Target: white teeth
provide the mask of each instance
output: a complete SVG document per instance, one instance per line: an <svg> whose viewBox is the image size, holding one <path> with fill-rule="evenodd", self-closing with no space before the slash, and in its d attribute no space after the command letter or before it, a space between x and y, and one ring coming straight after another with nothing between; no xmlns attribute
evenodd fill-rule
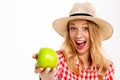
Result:
<svg viewBox="0 0 120 80"><path fill-rule="evenodd" d="M78 43L82 43L86 41L84 41L75 41Z"/></svg>

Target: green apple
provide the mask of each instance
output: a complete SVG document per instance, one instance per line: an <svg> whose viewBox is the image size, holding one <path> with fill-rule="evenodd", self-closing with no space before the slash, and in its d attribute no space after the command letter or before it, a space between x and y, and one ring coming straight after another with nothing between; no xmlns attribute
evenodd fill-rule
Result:
<svg viewBox="0 0 120 80"><path fill-rule="evenodd" d="M52 68L56 67L58 61L58 57L56 51L53 50L53 49L46 47L44 47L40 49L38 53L37 63L36 66L39 67L47 68L48 67Z"/></svg>

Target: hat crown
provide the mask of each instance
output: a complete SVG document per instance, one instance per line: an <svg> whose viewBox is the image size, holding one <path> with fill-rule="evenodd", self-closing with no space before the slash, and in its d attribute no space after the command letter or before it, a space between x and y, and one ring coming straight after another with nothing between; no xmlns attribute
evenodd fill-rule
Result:
<svg viewBox="0 0 120 80"><path fill-rule="evenodd" d="M84 14L82 13L87 14L88 14L94 17L96 16L96 12L95 9L91 3L86 2L84 3L75 3L69 14L70 15L81 13Z"/></svg>
<svg viewBox="0 0 120 80"><path fill-rule="evenodd" d="M70 12L68 17L66 17L60 18L56 20L53 22L53 26L57 33L64 37L65 37L66 33L68 30L67 31L68 22L72 20L79 19L83 19L91 21L98 25L99 27L98 31L97 31L100 36L101 36L101 40L105 40L111 37L113 32L113 30L112 25L108 22L96 16L96 11L92 4L88 2L84 2L86 3L75 3L75 6L74 4Z"/></svg>

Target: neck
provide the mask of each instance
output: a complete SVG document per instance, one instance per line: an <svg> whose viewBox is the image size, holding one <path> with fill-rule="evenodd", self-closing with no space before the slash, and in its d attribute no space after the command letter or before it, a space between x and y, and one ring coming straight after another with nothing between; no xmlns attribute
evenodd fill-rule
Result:
<svg viewBox="0 0 120 80"><path fill-rule="evenodd" d="M82 60L84 68L85 67L86 67L90 66L91 60L89 51L87 52L86 53L81 55L79 53L78 57Z"/></svg>

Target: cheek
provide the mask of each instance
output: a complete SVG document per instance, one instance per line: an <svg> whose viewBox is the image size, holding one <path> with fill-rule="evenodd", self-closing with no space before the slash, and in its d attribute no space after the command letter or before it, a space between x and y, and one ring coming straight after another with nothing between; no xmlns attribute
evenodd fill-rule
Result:
<svg viewBox="0 0 120 80"><path fill-rule="evenodd" d="M90 35L86 35L86 37L89 41L90 39Z"/></svg>
<svg viewBox="0 0 120 80"><path fill-rule="evenodd" d="M87 40L90 45L90 35L88 35L90 34L86 35Z"/></svg>
<svg viewBox="0 0 120 80"><path fill-rule="evenodd" d="M69 35L71 40L75 39L74 38L74 34L69 33L71 34Z"/></svg>
<svg viewBox="0 0 120 80"><path fill-rule="evenodd" d="M72 42L74 42L74 36L75 35L71 34L69 35Z"/></svg>
<svg viewBox="0 0 120 80"><path fill-rule="evenodd" d="M90 36L89 32L85 34L86 37L89 41L90 37Z"/></svg>

